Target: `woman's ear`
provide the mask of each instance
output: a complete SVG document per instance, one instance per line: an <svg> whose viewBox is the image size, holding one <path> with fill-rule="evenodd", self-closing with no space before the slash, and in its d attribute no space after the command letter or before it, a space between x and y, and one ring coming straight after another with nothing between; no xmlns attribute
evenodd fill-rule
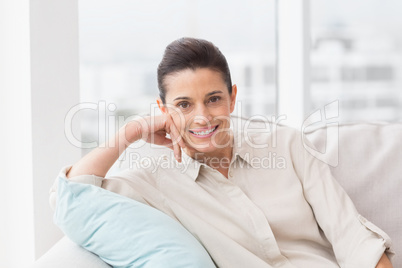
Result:
<svg viewBox="0 0 402 268"><path fill-rule="evenodd" d="M236 101L237 91L237 86L235 83L232 87L232 92L230 97L231 99L230 108L230 112L231 114L234 110Z"/></svg>
<svg viewBox="0 0 402 268"><path fill-rule="evenodd" d="M157 101L158 106L162 113L165 113L163 114L167 113L167 109L160 98L159 98L155 101Z"/></svg>

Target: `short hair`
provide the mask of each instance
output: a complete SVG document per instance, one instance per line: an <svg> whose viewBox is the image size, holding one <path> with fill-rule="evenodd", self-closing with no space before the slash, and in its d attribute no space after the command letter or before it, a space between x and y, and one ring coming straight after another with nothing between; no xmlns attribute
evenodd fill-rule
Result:
<svg viewBox="0 0 402 268"><path fill-rule="evenodd" d="M166 47L163 57L158 67L157 72L159 95L163 103L165 103L166 91L165 79L168 75L176 73L186 69L195 70L201 68L208 68L218 72L221 74L224 81L230 94L232 93L232 85L229 67L225 57L219 49L213 43L206 40L186 37L175 40Z"/></svg>

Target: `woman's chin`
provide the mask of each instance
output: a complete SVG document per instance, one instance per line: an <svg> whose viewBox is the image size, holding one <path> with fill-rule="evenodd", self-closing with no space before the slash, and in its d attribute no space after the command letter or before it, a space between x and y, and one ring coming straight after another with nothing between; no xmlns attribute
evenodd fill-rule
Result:
<svg viewBox="0 0 402 268"><path fill-rule="evenodd" d="M190 147L190 151L202 153L207 153L212 152L218 149L211 144L191 144L193 145L188 147Z"/></svg>
<svg viewBox="0 0 402 268"><path fill-rule="evenodd" d="M198 141L190 140L190 142L188 142L187 140L186 145L189 150L189 152L196 153L210 153L220 149L215 146L214 145L211 140L207 141Z"/></svg>

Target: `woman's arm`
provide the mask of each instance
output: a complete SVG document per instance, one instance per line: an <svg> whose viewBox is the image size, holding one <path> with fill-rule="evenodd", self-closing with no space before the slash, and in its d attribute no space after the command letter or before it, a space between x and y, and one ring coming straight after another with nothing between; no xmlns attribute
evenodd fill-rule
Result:
<svg viewBox="0 0 402 268"><path fill-rule="evenodd" d="M296 171L301 181L305 198L313 210L316 221L325 234L326 237L332 245L336 258L340 266L367 267L376 267L383 254L385 248L390 257L393 253L391 240L388 235L379 228L359 214L350 198L333 176L328 165L316 158L305 149L299 138L292 145L291 149L294 156L293 163ZM311 148L315 147L306 139L306 144ZM379 264L383 263L382 259Z"/></svg>
<svg viewBox="0 0 402 268"><path fill-rule="evenodd" d="M105 177L106 174L119 157L130 144L140 139L160 145L163 145L174 150L175 156L178 161L180 161L181 155L180 147L185 147L184 143L170 116L165 114L160 116L139 118L132 121L123 126L109 142L102 145L90 152L75 164L72 167L67 174L68 178L80 175L95 175L101 177ZM172 140L167 138L165 134L170 134Z"/></svg>
<svg viewBox="0 0 402 268"><path fill-rule="evenodd" d="M384 253L376 266L376 268L391 268L393 267L389 259L385 253Z"/></svg>

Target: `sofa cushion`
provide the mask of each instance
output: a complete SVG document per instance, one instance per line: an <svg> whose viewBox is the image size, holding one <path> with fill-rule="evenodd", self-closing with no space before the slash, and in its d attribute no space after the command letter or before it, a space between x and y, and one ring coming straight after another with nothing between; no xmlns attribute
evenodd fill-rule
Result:
<svg viewBox="0 0 402 268"><path fill-rule="evenodd" d="M72 182L60 176L58 182L58 197L54 217L54 221L71 240L97 255L104 261L114 267L170 267L174 268L185 267L195 267L206 268L215 266L203 246L180 224L168 216L153 208L131 199L92 185Z"/></svg>
<svg viewBox="0 0 402 268"><path fill-rule="evenodd" d="M54 246L34 263L31 268L93 268L109 268L111 267L104 262L96 255L84 249L80 246L70 240L68 237L64 236L61 240L57 242Z"/></svg>

